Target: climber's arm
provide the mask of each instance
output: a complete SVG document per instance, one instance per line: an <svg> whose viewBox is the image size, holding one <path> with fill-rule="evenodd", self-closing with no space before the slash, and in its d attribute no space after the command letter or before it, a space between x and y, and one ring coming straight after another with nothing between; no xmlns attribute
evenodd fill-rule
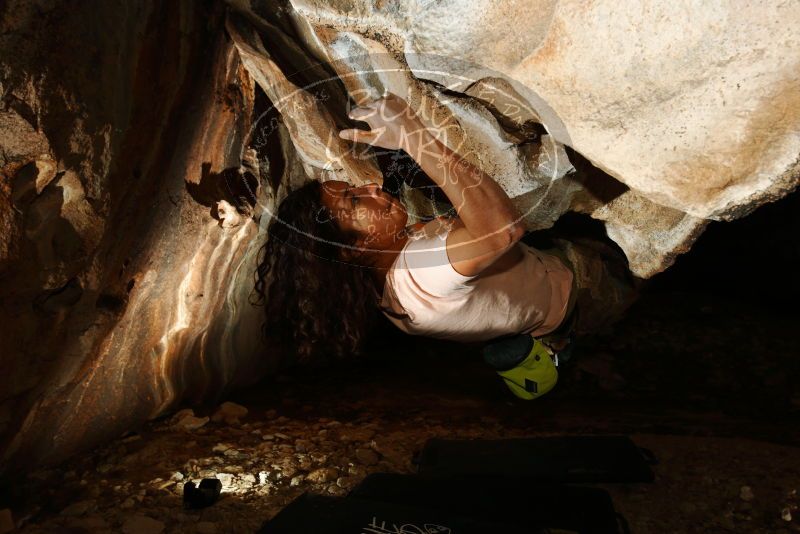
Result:
<svg viewBox="0 0 800 534"><path fill-rule="evenodd" d="M422 129L420 135L412 138L409 152L425 172L446 194L455 208L462 223L453 228L447 238L447 253L453 267L461 274L471 276L478 274L506 252L524 235L525 230L515 209L506 193L492 178L435 138L427 129Z"/></svg>
<svg viewBox="0 0 800 534"><path fill-rule="evenodd" d="M402 149L412 156L433 181L445 192L455 208L463 225L456 225L447 238L447 253L453 267L462 274L469 276L476 275L500 257L522 237L524 229L508 196L492 178L435 138L403 100L392 94L369 105L355 110L350 114L352 118L365 121L370 125L371 131L350 129L340 131L340 137L391 149Z"/></svg>

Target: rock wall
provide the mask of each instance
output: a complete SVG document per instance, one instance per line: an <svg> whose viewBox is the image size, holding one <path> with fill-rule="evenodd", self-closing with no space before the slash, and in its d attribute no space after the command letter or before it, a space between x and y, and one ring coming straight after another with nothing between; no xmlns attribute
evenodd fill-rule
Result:
<svg viewBox="0 0 800 534"><path fill-rule="evenodd" d="M0 6L0 361L0 433L3 467L55 462L185 403L206 402L276 369L280 356L261 343L259 309L250 303L254 267L272 208L290 185L309 179L343 178L359 183L382 180L381 168L371 152L361 153L335 135L346 124L349 102L361 104L389 90L404 97L442 140L495 178L512 197L530 229L549 228L566 212L581 212L603 222L609 236L626 252L633 273L645 278L663 270L689 248L709 220L737 218L797 187L800 146L800 5L789 2L775 5L641 2L627 5L606 1L421 1L297 0L281 3L256 0L148 2L98 1L67 5L48 0L11 0ZM438 210L436 203L413 189L404 191L408 204L423 214Z"/></svg>
<svg viewBox="0 0 800 534"><path fill-rule="evenodd" d="M248 303L256 252L263 239L263 228L245 212L251 207L225 195L224 170L239 169L253 111L254 87L224 29L224 6L187 0L182 2L96 2L77 4L42 1L7 2L0 10L0 218L0 317L0 366L0 420L5 466L58 461L76 451L122 433L184 401L202 401L260 376L275 362L261 357L259 310Z"/></svg>
<svg viewBox="0 0 800 534"><path fill-rule="evenodd" d="M704 2L675 3L542 0L534 1L448 0L434 4L412 0L394 3L353 0L293 0L283 16L314 56L332 64L357 103L390 90L407 98L431 124L446 124L447 144L468 154L504 186L526 216L529 228L547 227L567 210L581 211L605 222L609 235L623 248L636 275L647 278L671 265L676 255L687 250L709 220L726 220L743 216L759 205L780 198L797 186L800 112L800 5L789 3L769 5L746 2L711 6ZM536 172L529 147L507 127L529 120L541 122L557 145L569 145L605 173ZM231 0L229 4L251 17L276 18L262 1ZM611 200L595 193L608 175L628 187ZM558 160L558 149L537 151Z"/></svg>

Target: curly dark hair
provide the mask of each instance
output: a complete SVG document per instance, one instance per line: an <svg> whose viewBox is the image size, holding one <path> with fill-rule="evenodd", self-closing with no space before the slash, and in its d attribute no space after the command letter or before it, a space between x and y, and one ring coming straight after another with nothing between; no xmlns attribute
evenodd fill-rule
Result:
<svg viewBox="0 0 800 534"><path fill-rule="evenodd" d="M358 235L340 230L328 209L321 203L321 182L312 181L286 195L269 226L267 240L260 250L255 287L259 304L264 305L266 314L262 332L270 344L277 344L280 351L290 358L290 362L317 365L361 354L364 341L378 314L378 296L370 269L342 260L342 245L353 245Z"/></svg>

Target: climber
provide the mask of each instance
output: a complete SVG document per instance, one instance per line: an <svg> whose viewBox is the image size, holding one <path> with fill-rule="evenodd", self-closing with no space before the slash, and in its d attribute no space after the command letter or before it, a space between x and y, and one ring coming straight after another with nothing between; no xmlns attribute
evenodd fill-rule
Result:
<svg viewBox="0 0 800 534"><path fill-rule="evenodd" d="M310 182L286 195L270 225L268 242L263 247L255 286L266 309L265 334L306 362L322 354L338 358L357 352L378 310L405 333L469 342L503 341L484 353L519 396L530 399L549 390L555 382L551 354L562 348L581 316L576 310L581 279L573 274L571 256L578 259L576 244L543 252L519 242L526 232L509 197L492 178L441 143L400 98L392 94L351 112L350 118L366 122L371 130L345 129L338 135L357 143L407 152L450 199L457 214L409 226L405 206L375 183L356 187L342 181ZM552 384L543 388L535 382L523 392L525 378L532 372Z"/></svg>

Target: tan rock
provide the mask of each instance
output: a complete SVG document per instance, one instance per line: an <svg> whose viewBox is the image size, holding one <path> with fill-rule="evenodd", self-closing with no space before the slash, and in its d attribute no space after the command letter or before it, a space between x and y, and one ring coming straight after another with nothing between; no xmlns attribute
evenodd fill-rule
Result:
<svg viewBox="0 0 800 534"><path fill-rule="evenodd" d="M247 408L232 402L224 402L214 413L210 419L214 422L223 422L227 424L238 424L240 419L246 416L248 412Z"/></svg>
<svg viewBox="0 0 800 534"><path fill-rule="evenodd" d="M448 94L447 100L424 87L427 79L468 95L491 110L515 144L521 141L529 124L541 121L557 145L567 144L631 189L631 193L587 212L606 223L609 235L624 249L635 275L646 278L669 267L677 255L687 251L710 219L736 218L798 186L800 144L800 86L797 75L800 10L797 5L754 6L713 8L699 2L685 7L655 3L642 14L610 13L608 1L576 2L471 2L452 0L421 9L411 1L387 12L367 1L293 0L292 4L305 29L303 34L332 65L356 100L388 89L405 97L425 117L430 106L421 104L421 94L447 105L458 126L447 131L468 130L468 135L452 138L461 152L480 154L480 166L492 175L514 200L529 229L547 228L565 211L576 210L585 189L557 170L546 185L532 172L542 150L527 157L502 148L509 141L489 135L498 125L486 120L475 123L473 110ZM603 46L597 46L597 35L603 35Z"/></svg>
<svg viewBox="0 0 800 534"><path fill-rule="evenodd" d="M641 278L649 278L671 266L677 256L688 251L694 242L704 230L708 222L675 209L665 207L652 202L637 192L630 190L590 213L593 218L605 221L608 236L618 244L626 254L632 273Z"/></svg>
<svg viewBox="0 0 800 534"><path fill-rule="evenodd" d="M187 431L195 430L200 428L204 426L208 423L210 417L198 417L187 415L175 423L174 428Z"/></svg>
<svg viewBox="0 0 800 534"><path fill-rule="evenodd" d="M258 36L249 29L229 20L226 28L233 39L242 61L250 74L264 91L281 115L309 175L316 178L345 180L356 184L383 183L382 174L370 154L356 153L351 149L351 143L340 138L335 124L329 112L309 93L288 80L263 47Z"/></svg>
<svg viewBox="0 0 800 534"><path fill-rule="evenodd" d="M325 483L337 480L338 476L338 469L327 467L329 468L321 468L313 471L309 473L306 477L307 480L313 483Z"/></svg>
<svg viewBox="0 0 800 534"><path fill-rule="evenodd" d="M798 185L800 89L798 82L800 5L793 3L712 6L701 1L686 5L647 2L635 11L618 10L609 0L577 1L546 0L533 2L452 0L421 8L409 1L385 11L367 1L293 0L292 5L310 25L359 34L379 29L384 44L395 53L404 53L415 76L459 89L485 77L503 78L514 85L558 141L572 146L599 167L653 201L699 218L736 217L765 201L781 196Z"/></svg>

